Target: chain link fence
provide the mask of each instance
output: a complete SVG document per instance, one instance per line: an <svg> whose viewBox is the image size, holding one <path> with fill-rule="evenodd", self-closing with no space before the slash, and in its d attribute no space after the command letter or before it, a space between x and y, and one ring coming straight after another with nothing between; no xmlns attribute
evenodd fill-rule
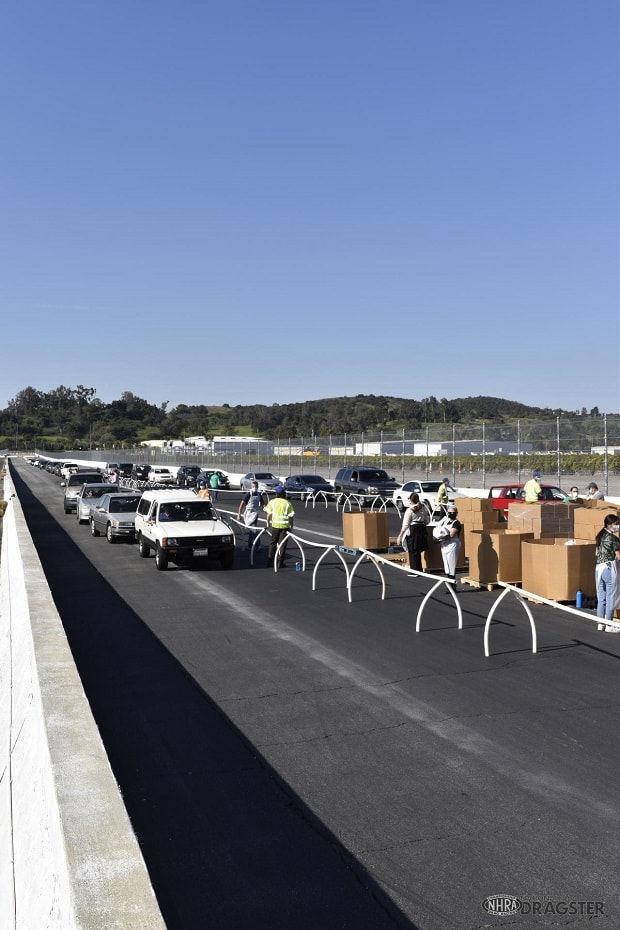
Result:
<svg viewBox="0 0 620 930"><path fill-rule="evenodd" d="M606 494L620 494L620 414L595 416L558 417L554 420L468 425L446 423L412 430L361 431L327 436L308 435L257 441L246 440L216 444L211 449L145 447L90 451L87 456L94 460L127 461L176 465L189 462L238 474L254 471L271 471L280 476L296 473L319 473L331 480L342 466L364 465L383 468L393 477L403 482L412 478L446 476L456 485L484 488L493 484L525 481L535 468L541 471L544 483L576 483L594 480ZM84 452L69 453L86 457Z"/></svg>

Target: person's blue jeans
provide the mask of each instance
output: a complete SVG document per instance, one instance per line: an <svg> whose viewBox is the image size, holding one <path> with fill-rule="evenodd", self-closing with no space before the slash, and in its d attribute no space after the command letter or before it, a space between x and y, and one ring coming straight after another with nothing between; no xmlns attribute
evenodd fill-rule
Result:
<svg viewBox="0 0 620 930"><path fill-rule="evenodd" d="M617 579L617 568L614 564L613 569L609 562L596 565L595 573L596 581L597 605L597 616L609 620L613 619Z"/></svg>

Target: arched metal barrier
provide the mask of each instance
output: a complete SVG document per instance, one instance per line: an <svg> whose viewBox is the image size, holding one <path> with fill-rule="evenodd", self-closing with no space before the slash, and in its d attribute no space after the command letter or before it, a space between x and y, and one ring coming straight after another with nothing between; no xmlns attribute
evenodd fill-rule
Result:
<svg viewBox="0 0 620 930"><path fill-rule="evenodd" d="M510 593L514 595L527 614L530 624L532 636L532 652L537 653L537 632L533 615L526 598L536 603L545 605L583 619L588 619L600 625L602 621L604 625L620 630L620 620L607 620L601 621L600 617L586 613L582 610L568 606L527 591L505 582L498 582L498 585L504 589L495 601L490 610L486 620L484 632L484 648L485 656L489 658L489 636L492 620L502 600Z"/></svg>
<svg viewBox="0 0 620 930"><path fill-rule="evenodd" d="M347 506L350 512L352 509L352 502L355 503L360 511L369 498L368 494L361 494L354 492L347 493L342 492L335 492L336 496L336 513L342 507L343 513ZM384 497L380 495L375 495L371 501L370 510L385 511L389 505L393 505L393 501L391 497Z"/></svg>

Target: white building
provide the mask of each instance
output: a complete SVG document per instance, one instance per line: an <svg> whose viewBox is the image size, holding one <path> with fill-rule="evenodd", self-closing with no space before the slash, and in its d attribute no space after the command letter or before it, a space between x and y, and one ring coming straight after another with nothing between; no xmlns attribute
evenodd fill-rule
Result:
<svg viewBox="0 0 620 930"><path fill-rule="evenodd" d="M488 454L513 455L518 452L525 453L532 453L533 447L531 443L520 443L509 440L481 440L432 441L408 440L386 440L382 442L367 442L355 444L355 454L368 456L391 455L409 455L421 457L426 456L433 457L459 455L480 455L484 452Z"/></svg>

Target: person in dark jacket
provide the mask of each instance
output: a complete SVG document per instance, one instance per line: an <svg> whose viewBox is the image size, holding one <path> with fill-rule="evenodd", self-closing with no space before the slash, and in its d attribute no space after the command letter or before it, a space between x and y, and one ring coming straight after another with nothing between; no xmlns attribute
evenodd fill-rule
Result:
<svg viewBox="0 0 620 930"><path fill-rule="evenodd" d="M400 532L397 538L397 544L405 546L408 552L410 568L422 573L422 553L428 549L428 543L427 528L430 518L427 508L419 500L419 495L415 492L409 496L409 505L404 513Z"/></svg>

